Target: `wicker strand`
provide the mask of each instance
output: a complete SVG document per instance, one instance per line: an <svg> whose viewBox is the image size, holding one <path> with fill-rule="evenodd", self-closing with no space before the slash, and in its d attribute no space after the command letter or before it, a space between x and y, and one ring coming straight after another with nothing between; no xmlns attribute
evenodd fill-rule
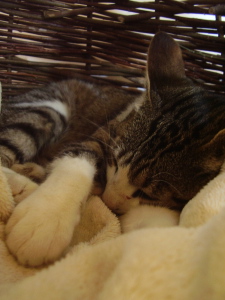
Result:
<svg viewBox="0 0 225 300"><path fill-rule="evenodd" d="M68 0L1 0L0 11L0 79L2 83L3 95L5 99L11 96L54 80L76 76L82 79L94 82L109 82L119 87L138 92L139 88L143 87L147 49L152 36L159 30L166 31L180 43L185 61L186 73L198 83L214 91L225 92L224 77L225 71L224 20L221 16L224 12L224 0L188 0L184 1L166 0L153 0L148 2L130 1L111 1L83 0L76 1ZM206 18L207 14L211 14L208 19Z"/></svg>

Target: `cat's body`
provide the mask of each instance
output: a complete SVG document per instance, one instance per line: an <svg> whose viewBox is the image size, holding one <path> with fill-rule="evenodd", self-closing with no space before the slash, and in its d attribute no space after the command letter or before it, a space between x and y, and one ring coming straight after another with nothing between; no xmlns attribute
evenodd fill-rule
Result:
<svg viewBox="0 0 225 300"><path fill-rule="evenodd" d="M28 93L11 99L2 103L1 126L0 147L6 145L8 148L1 151L3 165L10 166L16 162L22 163L30 160L38 159L37 155L41 151L49 154L52 158L69 144L82 142L89 139L92 135L99 127L108 126L108 123L115 118L136 100L136 97L121 90L108 86L95 85L74 79L53 83L37 90L33 90ZM10 149L13 151L9 154L5 151ZM48 149L55 152L52 154ZM13 130L17 130L16 135ZM29 143L29 146L23 143ZM10 133L11 128L12 136Z"/></svg>
<svg viewBox="0 0 225 300"><path fill-rule="evenodd" d="M79 221L76 217L82 202L86 200L91 190L94 179L99 179L103 188L103 200L111 209L120 214L141 203L146 203L180 209L210 180L218 174L225 157L225 121L224 117L225 107L224 97L211 94L196 86L185 76L183 62L179 47L170 37L163 33L158 33L150 45L147 72L147 89L141 96L135 97L120 90L109 87L99 87L74 80L52 84L41 92L35 91L25 96L16 98L3 108L0 138L0 151L4 163L9 166L16 161L23 162L34 159L39 149L58 139L57 158L52 164L51 173L40 187L16 208L7 226L7 242L10 249L17 257L20 262L35 265L51 261L59 257L70 241L74 224ZM12 106L8 112L5 107Z"/></svg>

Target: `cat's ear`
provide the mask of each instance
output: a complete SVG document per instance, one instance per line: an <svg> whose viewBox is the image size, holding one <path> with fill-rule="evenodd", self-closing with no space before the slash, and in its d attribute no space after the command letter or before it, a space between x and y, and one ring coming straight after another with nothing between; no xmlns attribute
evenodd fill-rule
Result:
<svg viewBox="0 0 225 300"><path fill-rule="evenodd" d="M202 146L202 157L206 157L207 159L206 163L210 165L208 166L212 168L216 168L222 165L225 159L225 129L224 129L220 131L206 144L207 145Z"/></svg>
<svg viewBox="0 0 225 300"><path fill-rule="evenodd" d="M148 78L151 89L157 88L163 84L167 84L173 82L177 83L177 79L178 80L186 78L185 73L184 64L180 47L177 42L173 41L175 40L167 34L163 32L160 32L155 35L150 44L148 52L147 71Z"/></svg>

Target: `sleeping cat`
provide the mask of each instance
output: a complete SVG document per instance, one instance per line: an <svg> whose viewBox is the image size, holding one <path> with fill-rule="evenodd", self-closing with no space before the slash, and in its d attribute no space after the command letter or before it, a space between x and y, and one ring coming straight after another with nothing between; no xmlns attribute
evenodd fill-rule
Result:
<svg viewBox="0 0 225 300"><path fill-rule="evenodd" d="M148 51L146 90L142 95L137 97L124 91L106 86L98 86L75 80L52 83L48 87L33 91L4 103L2 109L0 139L0 153L3 165L10 167L17 162L21 163L34 160L42 148L46 149L52 145L58 150L52 154L55 158L50 168L50 173L45 181L27 198L16 207L6 227L8 247L21 263L34 266L53 261L59 257L67 247L72 237L74 227L79 221L79 210L91 191L94 181L100 183L103 189L102 199L116 214L122 214L138 204L152 204L180 210L204 185L219 173L225 154L225 117L225 97L210 93L195 85L185 75L181 51L178 44L165 33L160 32L153 38Z"/></svg>

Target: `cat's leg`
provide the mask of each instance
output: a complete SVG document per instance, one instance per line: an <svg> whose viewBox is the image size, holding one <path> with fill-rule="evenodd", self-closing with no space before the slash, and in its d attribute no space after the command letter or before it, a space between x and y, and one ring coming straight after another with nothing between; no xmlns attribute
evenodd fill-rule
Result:
<svg viewBox="0 0 225 300"><path fill-rule="evenodd" d="M34 95L38 97L32 100L34 102L28 102L27 98L34 97L32 94L36 91L32 91L32 92L16 98L12 102L6 103L2 106L2 111L0 115L0 154L2 165L9 168L16 163L22 164L33 159L42 147L51 143L58 139L64 131L69 121L69 114L67 105L63 103L58 104L59 101L48 101L38 98L39 95Z"/></svg>
<svg viewBox="0 0 225 300"><path fill-rule="evenodd" d="M28 163L20 164L16 164L12 165L11 169L17 173L27 177L36 182L39 183L43 182L46 177L46 169L41 166L35 163L31 162L26 162Z"/></svg>
<svg viewBox="0 0 225 300"><path fill-rule="evenodd" d="M91 190L95 172L95 165L94 160L84 155L76 157L65 156L56 160L53 164L53 169L46 181L27 198L16 207L6 226L6 231L7 237L6 241L10 251L15 255L20 263L32 266L38 266L42 264L51 262L59 258L68 247L72 238L74 227L79 221L81 205L87 198Z"/></svg>

